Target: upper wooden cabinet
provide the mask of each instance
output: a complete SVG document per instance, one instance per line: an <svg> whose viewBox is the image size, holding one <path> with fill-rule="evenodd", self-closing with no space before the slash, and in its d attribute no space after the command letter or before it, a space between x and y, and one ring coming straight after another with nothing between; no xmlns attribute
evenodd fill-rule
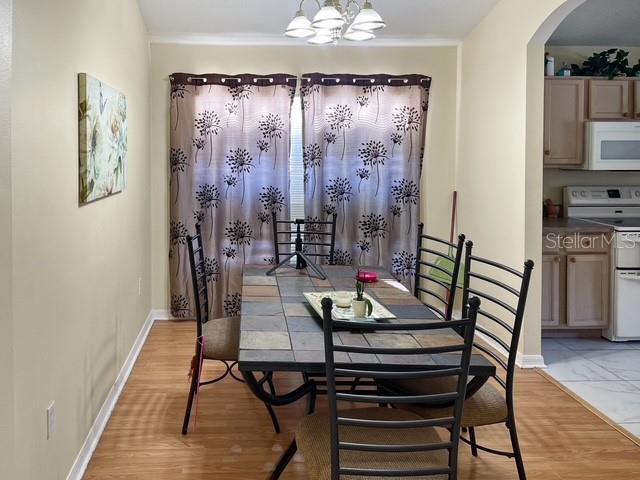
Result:
<svg viewBox="0 0 640 480"><path fill-rule="evenodd" d="M585 81L581 79L560 79L548 78L545 82L544 125L544 165L549 166L580 166L583 162L583 150L585 107Z"/></svg>
<svg viewBox="0 0 640 480"><path fill-rule="evenodd" d="M613 119L622 120L631 118L630 111L630 88L632 84L628 79L620 80L608 80L596 79L594 80L589 80L589 94L588 119L595 119L606 120Z"/></svg>
<svg viewBox="0 0 640 480"><path fill-rule="evenodd" d="M634 85L634 118L636 119L640 119L640 80L633 81Z"/></svg>
<svg viewBox="0 0 640 480"><path fill-rule="evenodd" d="M605 78L573 77L545 77L544 119L544 152L543 163L545 167L573 169L582 168L584 161L584 128L586 120L613 120L622 121L640 120L640 80L633 78L621 78L610 80Z"/></svg>

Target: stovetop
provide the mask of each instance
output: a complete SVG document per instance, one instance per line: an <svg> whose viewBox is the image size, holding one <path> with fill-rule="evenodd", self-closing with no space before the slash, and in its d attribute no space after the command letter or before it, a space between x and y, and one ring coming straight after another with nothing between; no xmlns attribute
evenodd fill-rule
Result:
<svg viewBox="0 0 640 480"><path fill-rule="evenodd" d="M615 231L640 231L640 217L609 218L582 218L578 217L579 220L592 223L613 227Z"/></svg>

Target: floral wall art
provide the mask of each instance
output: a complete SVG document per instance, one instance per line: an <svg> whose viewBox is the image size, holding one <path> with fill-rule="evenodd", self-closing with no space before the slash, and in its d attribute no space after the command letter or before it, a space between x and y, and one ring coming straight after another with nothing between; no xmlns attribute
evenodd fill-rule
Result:
<svg viewBox="0 0 640 480"><path fill-rule="evenodd" d="M86 73L80 73L78 77L79 97L78 111L79 115L79 201L81 205L121 192L125 187L125 178L127 155L127 107L125 95Z"/></svg>

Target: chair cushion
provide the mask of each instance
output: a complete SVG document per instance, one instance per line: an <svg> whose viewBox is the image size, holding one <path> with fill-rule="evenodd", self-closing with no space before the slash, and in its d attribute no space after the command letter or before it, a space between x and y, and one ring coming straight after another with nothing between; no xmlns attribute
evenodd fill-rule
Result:
<svg viewBox="0 0 640 480"><path fill-rule="evenodd" d="M462 427L470 427L503 423L507 420L508 412L505 395L489 381L482 386L478 391L464 402L463 412ZM454 377L440 379L397 381L389 384L393 389L413 394L434 394L455 391L456 387ZM399 407L408 409L425 418L437 418L452 415L452 407L440 408L430 408L418 405L404 405Z"/></svg>
<svg viewBox="0 0 640 480"><path fill-rule="evenodd" d="M304 458L307 472L311 480L327 480L331 479L330 438L330 418L327 412L313 414L304 418L296 430L296 440L299 451ZM354 468L415 469L448 466L448 453L445 449L427 452L392 453L368 452L340 450L340 463L343 468ZM423 443L433 443L443 441L435 428L411 428L405 429L350 427L341 426L340 431L340 439L344 441L391 445L396 444ZM408 420L417 419L421 417L406 410L386 408L364 408L360 409L340 411L340 416L352 418L387 420ZM342 476L341 479L367 479L379 477ZM446 475L428 477L437 480L447 479Z"/></svg>
<svg viewBox="0 0 640 480"><path fill-rule="evenodd" d="M204 347L204 358L207 359L231 361L238 361L240 333L240 317L224 317L222 318L212 319L203 325Z"/></svg>

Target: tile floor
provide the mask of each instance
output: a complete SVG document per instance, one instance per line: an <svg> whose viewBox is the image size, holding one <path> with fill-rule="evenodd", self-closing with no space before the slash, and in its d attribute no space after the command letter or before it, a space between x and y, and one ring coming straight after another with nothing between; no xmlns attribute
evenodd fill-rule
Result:
<svg viewBox="0 0 640 480"><path fill-rule="evenodd" d="M595 338L543 338L542 350L549 374L588 403L635 435L640 437L640 342L615 343Z"/></svg>

